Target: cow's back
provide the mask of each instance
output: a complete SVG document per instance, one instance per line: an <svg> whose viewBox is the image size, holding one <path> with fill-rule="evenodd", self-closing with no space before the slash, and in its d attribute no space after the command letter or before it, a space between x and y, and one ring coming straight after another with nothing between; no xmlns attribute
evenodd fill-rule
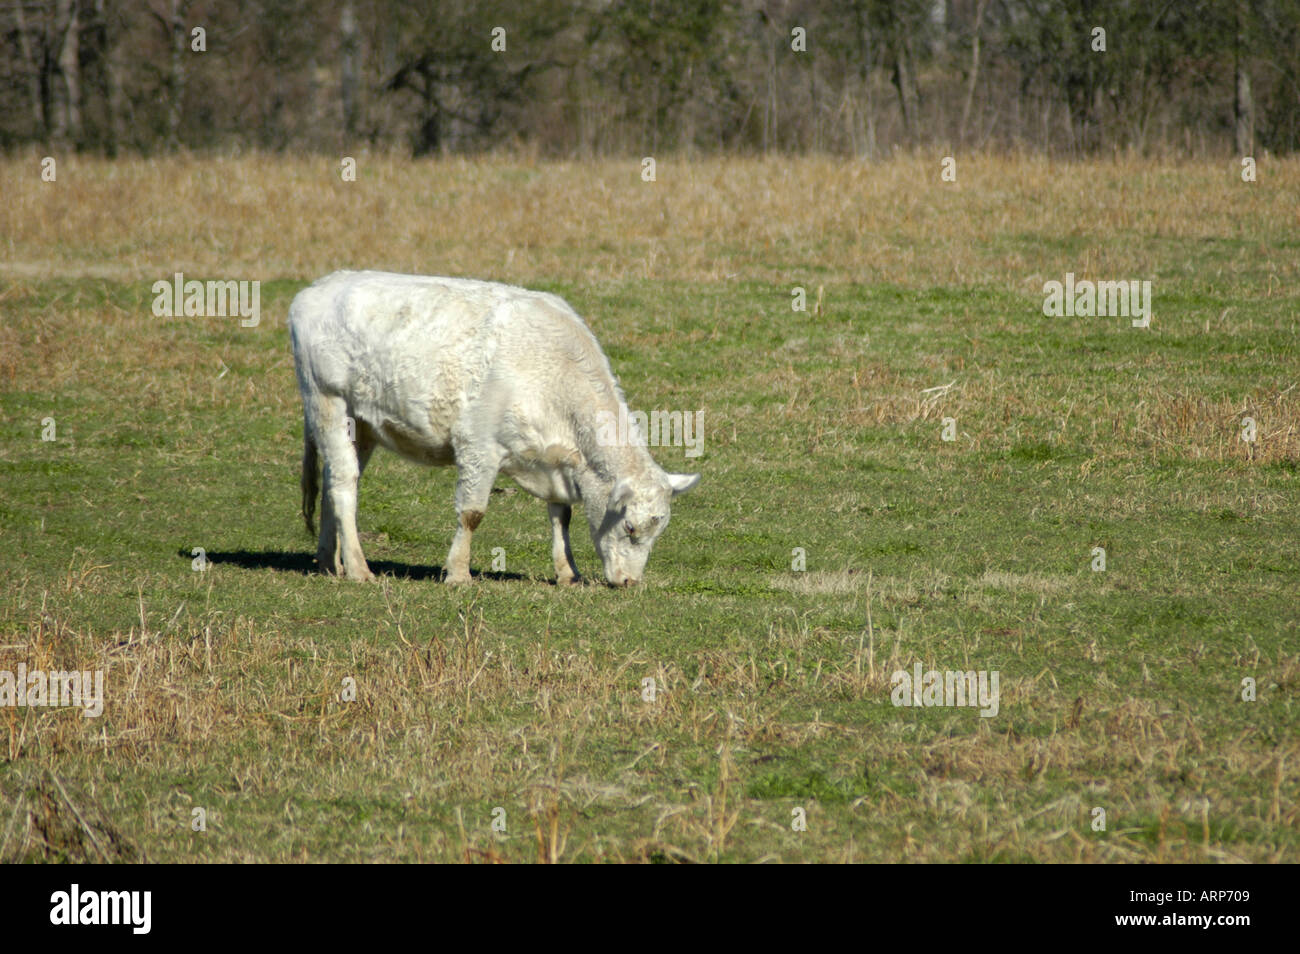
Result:
<svg viewBox="0 0 1300 954"><path fill-rule="evenodd" d="M493 428L496 417L523 394L537 395L555 390L563 378L556 373L579 358L585 372L608 376L608 364L593 336L568 305L555 296L497 283L374 272L335 272L299 293L290 308L289 326L304 400L312 393L342 397L355 417L372 425L381 441L404 455L428 461L444 460L456 428ZM415 445L427 445L427 453L414 453Z"/></svg>

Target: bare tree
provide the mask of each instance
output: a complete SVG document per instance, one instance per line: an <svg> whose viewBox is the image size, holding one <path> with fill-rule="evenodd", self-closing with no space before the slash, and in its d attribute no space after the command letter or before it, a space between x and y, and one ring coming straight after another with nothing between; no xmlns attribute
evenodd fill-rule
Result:
<svg viewBox="0 0 1300 954"><path fill-rule="evenodd" d="M104 82L105 136L105 147L109 155L116 155L124 142L124 89L122 79L122 67L119 60L118 41L119 32L116 22L111 22L106 9L106 0L94 0L95 22L99 32L101 64Z"/></svg>
<svg viewBox="0 0 1300 954"><path fill-rule="evenodd" d="M966 129L973 102L980 66L981 40L981 28L988 0L979 0L973 30L971 65L966 94L958 129L958 140L964 143Z"/></svg>
<svg viewBox="0 0 1300 954"><path fill-rule="evenodd" d="M358 78L359 36L353 0L345 0L340 17L340 91L344 138L349 142L355 138L359 125Z"/></svg>
<svg viewBox="0 0 1300 954"><path fill-rule="evenodd" d="M884 5L885 31L893 64L891 79L897 90L904 135L909 140L913 140L918 132L919 114L919 96L917 84L912 25L904 22L902 12L903 4L897 0L889 0Z"/></svg>
<svg viewBox="0 0 1300 954"><path fill-rule="evenodd" d="M170 56L170 70L168 76L167 129L167 146L174 149L180 146L180 127L183 114L183 104L186 82L185 58L187 33L186 28L186 18L190 0L167 0L169 6L162 10L152 6L150 10L161 26L168 41Z"/></svg>
<svg viewBox="0 0 1300 954"><path fill-rule="evenodd" d="M1254 110L1250 76L1247 65L1246 13L1244 0L1237 0L1235 7L1234 68L1234 118L1236 152L1241 156L1253 155L1254 143Z"/></svg>
<svg viewBox="0 0 1300 954"><path fill-rule="evenodd" d="M14 6L17 39L27 81L29 97L29 113L33 134L42 139L50 132L44 92L47 76L44 33L37 34L28 24L24 11L24 5L20 0Z"/></svg>
<svg viewBox="0 0 1300 954"><path fill-rule="evenodd" d="M81 138L81 98L79 38L80 31L79 10L75 0L57 0L55 16L55 35L58 52L55 58L57 73L55 94L51 97L54 103L54 120L51 133L53 141L60 145L79 142Z"/></svg>

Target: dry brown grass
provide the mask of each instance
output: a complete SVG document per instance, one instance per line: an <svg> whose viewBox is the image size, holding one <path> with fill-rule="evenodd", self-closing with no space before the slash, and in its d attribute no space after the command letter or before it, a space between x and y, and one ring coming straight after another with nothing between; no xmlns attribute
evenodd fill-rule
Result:
<svg viewBox="0 0 1300 954"><path fill-rule="evenodd" d="M146 855L113 821L129 810L129 793L93 778L159 763L173 772L214 772L232 808L283 791L285 778L309 778L312 797L344 799L387 780L394 767L431 762L438 770L402 778L403 799L428 807L454 791L457 806L514 792L505 804L518 834L512 844L456 810L457 838L437 835L412 848L388 832L352 857L411 857L495 863L531 854L543 864L596 855L611 860L717 861L732 837L761 837L776 850L800 851L798 838L743 797L736 763L775 746L793 751L823 739L865 765L903 767L906 796L879 782L850 806L868 818L907 814L946 830L943 838L901 838L895 860L940 861L1005 853L1057 862L1277 861L1285 854L1265 844L1229 851L1209 829L1209 817L1284 828L1300 825L1300 744L1293 739L1262 751L1244 735L1228 746L1206 747L1196 716L1152 699L1117 698L1099 675L1095 697L1064 692L1050 669L1002 682L1001 707L1013 722L953 719L970 730L932 735L919 744L904 722L885 730L787 714L799 698L885 700L892 672L912 659L907 633L867 630L847 635L790 613L775 619L750 648L699 651L695 677L638 653L610 659L553 650L547 638L520 643L492 630L471 603L461 615L458 638L415 638L399 602L390 597L384 627L397 638L392 648L321 644L309 635L275 631L247 617L190 619L177 628L141 603L139 627L108 636L73 629L51 595L23 632L7 623L0 647L0 668L104 668L112 719L86 720L75 710L0 709L6 761L25 770L4 778L7 810L0 860L138 860ZM809 592L855 593L865 608L908 604L951 583L941 578L906 583L820 574L808 579ZM683 748L713 750L717 777L707 784L688 783L684 799L665 798L650 779L683 772ZM185 831L193 801L182 788L149 801L148 822L155 830ZM575 843L575 832L594 807L645 819L645 836L612 831ZM294 814L286 801L283 832L256 849L219 850L225 860L306 859L289 846ZM1300 656L1259 659L1250 660L1262 681L1294 686L1300 678ZM1105 839L1081 837L1098 803L1114 818L1159 818L1158 829L1115 825ZM990 573L969 586L1053 591L1053 580ZM618 764L596 771L592 759L624 738L657 740ZM1081 790L1041 804L1048 779L1063 774L1088 781ZM1239 796L1228 778L1264 778L1272 797L1254 802ZM63 594L95 586L95 566L69 568ZM662 689L659 705L642 705L634 686L649 671ZM80 786L39 765L96 765ZM848 838L835 849L846 860L882 847ZM349 674L359 683L356 702L341 702L338 691ZM824 806L805 799L812 824L830 824ZM240 823L218 808L208 818L215 830ZM1026 718L1051 730L1021 734ZM503 734L500 713L514 713L509 735ZM919 658L928 669L942 663L924 651Z"/></svg>
<svg viewBox="0 0 1300 954"><path fill-rule="evenodd" d="M0 159L6 201L0 207L0 233L7 245L0 275L7 277L96 277L151 281L171 273L303 279L346 266L467 275L520 282L655 279L707 282L738 278L794 284L814 262L818 281L884 282L915 286L980 284L1038 293L1045 279L1060 277L1058 253L1008 244L1006 236L1029 233L1082 244L1068 259L1078 277L1147 275L1160 258L1144 237L1166 241L1227 237L1260 242L1242 253L1273 275L1267 294L1295 287L1300 261L1265 241L1300 227L1300 158L1261 161L1258 184L1246 185L1231 162L1160 164L1138 160L1078 163L997 156L958 156L958 182L940 182L940 156L918 155L875 164L827 157L746 159L659 157L656 183L641 182L639 160L547 162L511 157L414 161L381 155L359 157L359 182L343 183L334 159L254 155L235 158L174 157L122 163L73 155L60 159L57 183L40 182L38 156Z"/></svg>

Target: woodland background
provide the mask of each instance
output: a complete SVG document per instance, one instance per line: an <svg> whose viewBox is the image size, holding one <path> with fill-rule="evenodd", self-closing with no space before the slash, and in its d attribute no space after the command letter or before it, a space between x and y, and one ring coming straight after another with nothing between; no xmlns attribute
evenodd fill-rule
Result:
<svg viewBox="0 0 1300 954"><path fill-rule="evenodd" d="M1294 151L1300 143L1300 0L1145 2L1122 0L850 0L835 3L753 0L538 0L524 4L502 0L338 0L0 0L0 150L44 145L103 154L252 149L333 152L372 148L424 154L519 148L542 155L577 157L668 151L723 153L818 152L871 158L918 146L1029 151L1068 156L1128 153L1199 156ZM493 30L504 28L505 51L493 51ZM1095 50L1094 28L1105 29L1105 52ZM795 27L804 29L803 51L793 50Z"/></svg>

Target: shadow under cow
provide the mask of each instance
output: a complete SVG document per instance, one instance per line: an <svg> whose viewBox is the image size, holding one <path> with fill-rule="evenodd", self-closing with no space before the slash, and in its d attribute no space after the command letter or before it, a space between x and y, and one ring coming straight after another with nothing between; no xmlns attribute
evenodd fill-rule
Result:
<svg viewBox="0 0 1300 954"><path fill-rule="evenodd" d="M313 554L297 551L265 550L260 551L240 550L225 551L211 550L204 553L209 563L235 566L252 570L274 570L312 576L319 572ZM415 580L441 580L445 570L439 565L423 565L387 560L369 560L369 567L376 575ZM522 581L528 578L519 573L490 571L477 571L472 574L476 578L499 581ZM181 548L177 554L188 561L194 560L191 552Z"/></svg>

